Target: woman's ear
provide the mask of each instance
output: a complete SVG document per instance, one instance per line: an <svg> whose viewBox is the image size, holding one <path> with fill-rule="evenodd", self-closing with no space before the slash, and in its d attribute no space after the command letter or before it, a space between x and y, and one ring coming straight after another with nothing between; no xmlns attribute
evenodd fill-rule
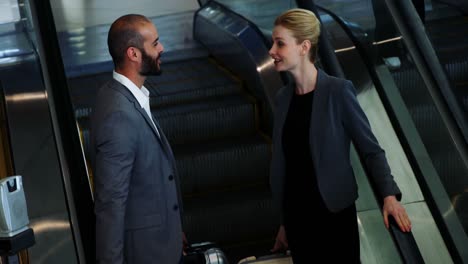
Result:
<svg viewBox="0 0 468 264"><path fill-rule="evenodd" d="M301 45L301 50L302 48L301 52L303 56L304 55L309 54L309 52L311 48L311 42L308 40L304 40Z"/></svg>

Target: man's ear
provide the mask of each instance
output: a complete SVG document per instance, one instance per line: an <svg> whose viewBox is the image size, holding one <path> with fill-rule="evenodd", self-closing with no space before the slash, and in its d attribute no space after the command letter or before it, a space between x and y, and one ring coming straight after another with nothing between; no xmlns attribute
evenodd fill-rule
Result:
<svg viewBox="0 0 468 264"><path fill-rule="evenodd" d="M139 60L138 59L139 55L140 57L140 52L137 48L133 47L128 47L126 51L127 58L131 61Z"/></svg>

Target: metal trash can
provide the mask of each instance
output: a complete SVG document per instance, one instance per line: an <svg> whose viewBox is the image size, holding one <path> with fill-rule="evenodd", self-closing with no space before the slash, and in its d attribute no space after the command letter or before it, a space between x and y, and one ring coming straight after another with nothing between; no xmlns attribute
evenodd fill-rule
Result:
<svg viewBox="0 0 468 264"><path fill-rule="evenodd" d="M29 220L28 216L25 196L21 176L12 176L4 179L0 180L0 237L12 237L28 229Z"/></svg>

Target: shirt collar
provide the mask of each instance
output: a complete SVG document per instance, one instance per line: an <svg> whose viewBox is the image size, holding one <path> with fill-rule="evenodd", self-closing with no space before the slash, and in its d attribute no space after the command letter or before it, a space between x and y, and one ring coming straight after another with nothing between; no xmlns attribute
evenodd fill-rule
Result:
<svg viewBox="0 0 468 264"><path fill-rule="evenodd" d="M141 89L136 86L132 81L125 76L114 71L113 72L113 78L117 81L123 85L132 93L139 103L142 108L145 108L145 105L149 103L149 90L143 86L142 85Z"/></svg>

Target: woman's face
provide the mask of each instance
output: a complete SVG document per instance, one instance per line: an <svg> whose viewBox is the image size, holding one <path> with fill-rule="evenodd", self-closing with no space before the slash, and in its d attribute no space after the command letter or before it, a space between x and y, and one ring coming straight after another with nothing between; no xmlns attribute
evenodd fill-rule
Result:
<svg viewBox="0 0 468 264"><path fill-rule="evenodd" d="M302 58L303 50L300 43L298 45L296 38L294 38L291 31L287 29L280 25L274 27L272 36L273 44L269 52L270 56L273 58L276 71L293 71L297 66Z"/></svg>

